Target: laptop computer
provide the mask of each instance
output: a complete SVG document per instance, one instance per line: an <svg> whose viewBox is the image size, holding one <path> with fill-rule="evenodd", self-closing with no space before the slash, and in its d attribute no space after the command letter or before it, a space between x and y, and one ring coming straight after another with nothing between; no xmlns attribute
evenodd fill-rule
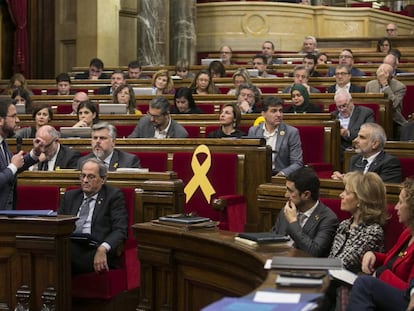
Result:
<svg viewBox="0 0 414 311"><path fill-rule="evenodd" d="M154 95L154 91L152 87L134 87L133 90L135 95Z"/></svg>
<svg viewBox="0 0 414 311"><path fill-rule="evenodd" d="M250 77L258 77L259 73L258 69L247 69L247 71Z"/></svg>
<svg viewBox="0 0 414 311"><path fill-rule="evenodd" d="M219 58L204 58L206 59L201 59L201 65L208 66L209 66L210 63L214 61L217 61L221 62L221 59Z"/></svg>
<svg viewBox="0 0 414 311"><path fill-rule="evenodd" d="M60 127L60 131L62 139L63 138L91 138L91 134L92 130L90 127Z"/></svg>
<svg viewBox="0 0 414 311"><path fill-rule="evenodd" d="M25 104L21 103L18 103L14 106L16 106L16 111L18 115L21 114L26 114L26 111Z"/></svg>
<svg viewBox="0 0 414 311"><path fill-rule="evenodd" d="M115 103L111 104L108 103L104 104L99 104L99 113L102 114L126 114L127 112L127 105L125 104Z"/></svg>

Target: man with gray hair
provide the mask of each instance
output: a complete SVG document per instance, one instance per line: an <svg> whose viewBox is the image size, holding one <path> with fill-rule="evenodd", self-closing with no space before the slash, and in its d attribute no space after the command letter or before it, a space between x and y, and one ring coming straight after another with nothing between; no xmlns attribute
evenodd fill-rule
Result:
<svg viewBox="0 0 414 311"><path fill-rule="evenodd" d="M170 111L170 104L167 98L159 96L151 100L147 115L141 118L133 131L128 137L131 138L156 138L160 139L169 138L188 138L188 133L184 127L171 118Z"/></svg>
<svg viewBox="0 0 414 311"><path fill-rule="evenodd" d="M36 135L36 139L42 139L45 143L44 150L39 158L38 170L43 171L53 171L63 169L75 169L77 166L77 162L81 155L79 151L60 144L60 134L53 126L47 125L43 125L37 130Z"/></svg>
<svg viewBox="0 0 414 311"><path fill-rule="evenodd" d="M341 145L341 163L343 159L343 154L346 149L352 147L352 142L357 136L359 131L362 124L369 122L375 122L374 113L372 109L359 105L355 106L352 100L351 94L345 89L339 89L335 94L334 99L337 109L331 113L340 123Z"/></svg>
<svg viewBox="0 0 414 311"><path fill-rule="evenodd" d="M242 114L251 113L257 113L261 112L257 107L258 102L259 104L260 98L260 90L254 85L250 83L242 83L236 91L237 103L238 107L239 107Z"/></svg>
<svg viewBox="0 0 414 311"><path fill-rule="evenodd" d="M79 159L78 164L78 168L80 168L81 163L87 159L96 158L100 160L105 164L109 171L115 171L119 168L141 168L140 160L137 156L120 150L115 148L117 135L116 128L111 124L107 122L99 122L101 123L94 124L92 128L91 138L92 153L86 155Z"/></svg>
<svg viewBox="0 0 414 311"><path fill-rule="evenodd" d="M366 123L361 126L358 135L353 142L356 155L352 156L349 162L348 172L354 171L371 172L377 173L385 183L400 183L402 179L400 161L395 157L385 152L384 148L387 138L384 129L379 125L375 123ZM342 180L344 175L339 172L335 171L332 176L332 179L337 179Z"/></svg>

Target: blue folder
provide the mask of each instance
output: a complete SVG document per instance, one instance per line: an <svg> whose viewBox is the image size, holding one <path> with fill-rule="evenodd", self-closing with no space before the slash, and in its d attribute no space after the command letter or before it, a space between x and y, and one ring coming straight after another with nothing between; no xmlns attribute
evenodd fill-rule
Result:
<svg viewBox="0 0 414 311"><path fill-rule="evenodd" d="M46 216L56 216L57 214L58 213L52 210L0 210L0 216L14 217L29 216L45 217Z"/></svg>

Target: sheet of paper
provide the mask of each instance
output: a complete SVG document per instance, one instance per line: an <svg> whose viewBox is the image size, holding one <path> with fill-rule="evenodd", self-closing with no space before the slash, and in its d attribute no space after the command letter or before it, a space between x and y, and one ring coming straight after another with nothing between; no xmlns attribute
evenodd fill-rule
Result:
<svg viewBox="0 0 414 311"><path fill-rule="evenodd" d="M271 267L272 259L267 259L264 266L264 269L271 269Z"/></svg>
<svg viewBox="0 0 414 311"><path fill-rule="evenodd" d="M300 300L300 296L302 296L298 293L279 293L264 291L257 291L253 299L253 301L257 302L268 303L298 303Z"/></svg>
<svg viewBox="0 0 414 311"><path fill-rule="evenodd" d="M345 282L351 285L353 285L355 280L357 277L357 275L350 271L343 269L341 270L329 270L329 274L333 277L337 279Z"/></svg>

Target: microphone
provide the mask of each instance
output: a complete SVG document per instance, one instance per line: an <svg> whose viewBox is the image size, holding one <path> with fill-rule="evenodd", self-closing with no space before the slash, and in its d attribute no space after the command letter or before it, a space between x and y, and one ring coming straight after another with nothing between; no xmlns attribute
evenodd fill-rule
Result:
<svg viewBox="0 0 414 311"><path fill-rule="evenodd" d="M22 137L18 136L16 138L16 151L17 153L21 151L22 147L22 143L23 141Z"/></svg>

